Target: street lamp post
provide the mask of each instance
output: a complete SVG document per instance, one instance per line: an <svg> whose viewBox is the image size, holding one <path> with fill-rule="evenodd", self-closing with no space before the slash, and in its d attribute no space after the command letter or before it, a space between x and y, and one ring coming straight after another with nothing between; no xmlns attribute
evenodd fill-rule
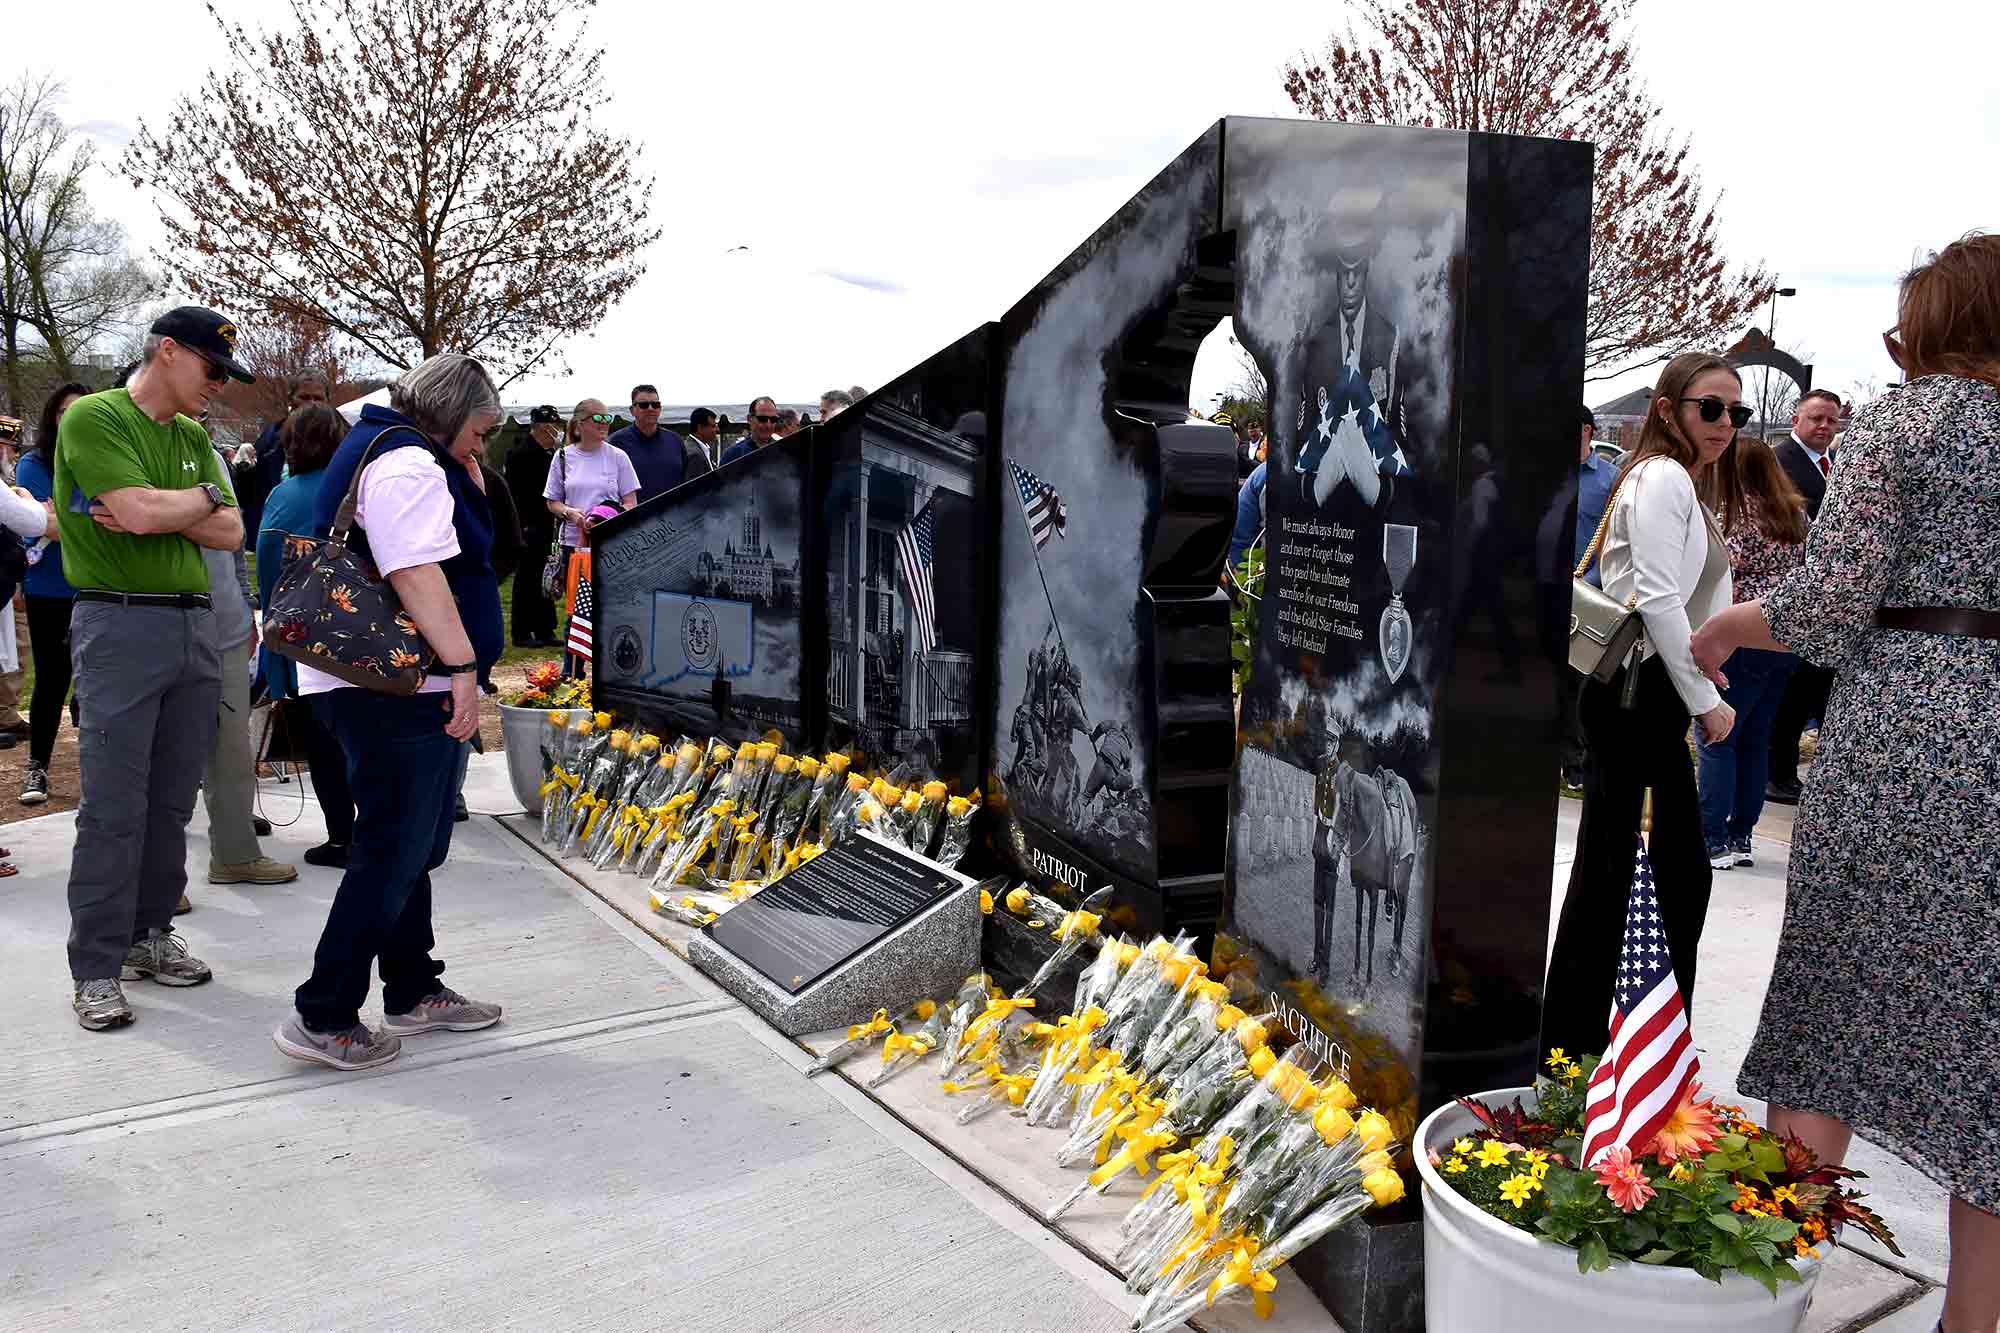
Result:
<svg viewBox="0 0 2000 1333"><path fill-rule="evenodd" d="M1778 348L1775 336L1776 301L1780 297L1790 297L1797 294L1797 289L1793 287L1774 288L1771 298L1770 328L1769 335L1774 355ZM1765 368L1763 390L1759 407L1760 427L1768 437L1768 411L1771 401L1769 394L1769 381L1771 368L1768 362Z"/></svg>

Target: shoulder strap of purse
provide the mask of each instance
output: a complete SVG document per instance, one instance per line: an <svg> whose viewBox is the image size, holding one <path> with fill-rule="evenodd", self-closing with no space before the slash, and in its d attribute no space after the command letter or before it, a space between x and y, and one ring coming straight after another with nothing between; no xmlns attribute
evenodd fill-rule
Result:
<svg viewBox="0 0 2000 1333"><path fill-rule="evenodd" d="M1573 573L1574 580L1583 578L1599 551L1613 513L1618 492L1629 473L1629 468L1625 475L1620 476L1607 496L1605 507L1597 529Z"/></svg>
<svg viewBox="0 0 2000 1333"><path fill-rule="evenodd" d="M407 430L423 439L426 444L431 443L411 426L391 425L380 431L368 445L357 463L346 493L336 514L330 533L331 541L345 545L353 522L358 503L358 493L364 471L375 449L386 436L400 430Z"/></svg>

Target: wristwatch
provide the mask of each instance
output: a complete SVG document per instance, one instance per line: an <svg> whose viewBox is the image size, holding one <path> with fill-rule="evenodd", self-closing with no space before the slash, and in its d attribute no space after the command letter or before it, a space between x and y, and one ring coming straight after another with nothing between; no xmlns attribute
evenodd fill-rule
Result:
<svg viewBox="0 0 2000 1333"><path fill-rule="evenodd" d="M232 507L232 502L227 494L217 484L210 482L204 482L198 487L210 502L212 513L224 507Z"/></svg>
<svg viewBox="0 0 2000 1333"><path fill-rule="evenodd" d="M476 671L478 667L477 661L456 665L438 664L437 670L445 674L454 675L472 673Z"/></svg>

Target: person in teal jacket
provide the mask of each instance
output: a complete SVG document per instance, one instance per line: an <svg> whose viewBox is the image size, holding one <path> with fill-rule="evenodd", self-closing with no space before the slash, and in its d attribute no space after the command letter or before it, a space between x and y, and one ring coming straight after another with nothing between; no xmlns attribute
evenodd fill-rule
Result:
<svg viewBox="0 0 2000 1333"><path fill-rule="evenodd" d="M287 418L280 433L285 460L285 476L266 498L255 543L259 604L267 609L284 567L286 535L312 536L314 512L326 466L347 432L346 423L337 411L322 404L302 405ZM345 758L334 736L318 724L307 707L285 706L279 701L297 698L295 664L265 648L260 655L260 672L274 707L281 710L285 726L304 749L328 832L327 841L302 854L307 864L344 868L354 815Z"/></svg>

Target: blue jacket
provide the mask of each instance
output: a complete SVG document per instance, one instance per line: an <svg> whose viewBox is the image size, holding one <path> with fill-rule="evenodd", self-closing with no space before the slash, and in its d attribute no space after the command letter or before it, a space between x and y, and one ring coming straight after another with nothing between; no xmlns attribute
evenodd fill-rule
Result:
<svg viewBox="0 0 2000 1333"><path fill-rule="evenodd" d="M324 473L324 469L303 475L286 477L267 495L262 512L262 526L255 536L259 604L267 608L282 569L285 534L308 534L314 531L313 516ZM296 693L295 663L266 650L261 653L260 668L271 698L284 698Z"/></svg>
<svg viewBox="0 0 2000 1333"><path fill-rule="evenodd" d="M374 450L371 460L394 448L417 447L429 449L441 464L454 503L453 522L460 553L440 563L483 676L505 650L505 628L491 556L495 527L487 498L466 472L406 417L383 405L370 404L365 408L324 471L313 511L313 531L322 538L330 534L333 522L364 452L388 428L393 428ZM358 523L348 537L352 547L367 554L366 531Z"/></svg>
<svg viewBox="0 0 2000 1333"><path fill-rule="evenodd" d="M721 464L726 465L755 452L756 447L747 433L725 449L721 457Z"/></svg>
<svg viewBox="0 0 2000 1333"><path fill-rule="evenodd" d="M1239 567L1244 555L1256 541L1264 525L1264 495L1267 473L1267 463L1260 462L1240 486L1237 502L1237 515L1229 547L1229 566L1232 573Z"/></svg>
<svg viewBox="0 0 2000 1333"><path fill-rule="evenodd" d="M1579 464L1578 482L1577 526L1575 531L1573 560L1581 560L1603 516L1609 496L1617 474L1617 467L1594 451ZM1594 559L1585 576L1592 585L1600 584L1598 563Z"/></svg>
<svg viewBox="0 0 2000 1333"><path fill-rule="evenodd" d="M76 590L64 578L60 542L50 540L43 547L38 562L29 566L21 582L21 589L29 596L71 598ZM31 451L21 455L16 468L16 482L38 500L47 501L53 492L53 483L49 466L42 461L38 453Z"/></svg>
<svg viewBox="0 0 2000 1333"><path fill-rule="evenodd" d="M610 436L608 442L622 449L631 460L638 478L637 501L643 503L679 485L686 477L686 446L681 436L661 426L650 441L640 433L635 424L621 429Z"/></svg>

